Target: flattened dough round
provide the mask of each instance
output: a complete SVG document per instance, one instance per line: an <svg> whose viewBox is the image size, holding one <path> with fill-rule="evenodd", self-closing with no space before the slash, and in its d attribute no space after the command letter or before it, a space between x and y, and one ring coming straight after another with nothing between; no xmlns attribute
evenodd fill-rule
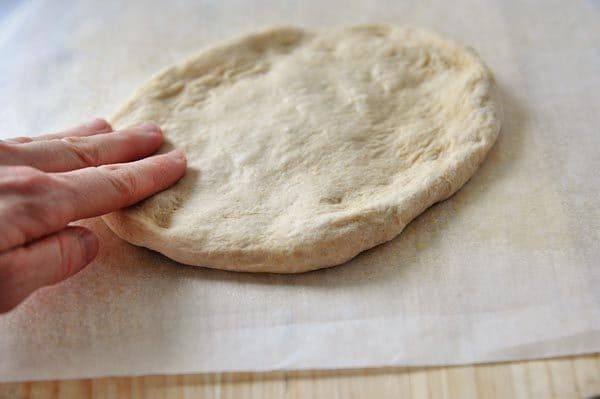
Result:
<svg viewBox="0 0 600 399"><path fill-rule="evenodd" d="M395 238L411 220L433 204L450 196L471 177L496 138L500 127L500 106L492 75L473 52L435 34L419 29L382 25L308 31L294 28L278 28L243 37L208 49L163 71L140 88L112 119L116 129L146 120L156 120L162 127L168 141L162 151L176 146L186 151L189 171L178 184L136 205L103 218L115 233L133 244L148 247L182 263L238 271L294 273L336 265L345 262L362 251Z"/></svg>

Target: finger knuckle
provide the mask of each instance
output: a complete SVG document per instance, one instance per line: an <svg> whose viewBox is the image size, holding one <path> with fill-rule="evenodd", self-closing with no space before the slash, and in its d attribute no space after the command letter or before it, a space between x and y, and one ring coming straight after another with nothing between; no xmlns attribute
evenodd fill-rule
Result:
<svg viewBox="0 0 600 399"><path fill-rule="evenodd" d="M27 166L16 166L14 167L10 167L10 171L6 171L6 176L2 181L2 188L6 190L15 191L19 193L30 193L45 189L51 184L51 178L45 173L35 168Z"/></svg>
<svg viewBox="0 0 600 399"><path fill-rule="evenodd" d="M42 228L45 230L50 229L55 224L53 219L48 211L48 206L41 201L35 198L27 198L20 203L20 207L14 211L18 214L21 214L21 220L25 221L29 221L28 225L38 227L32 229L36 230ZM28 236L31 234L25 234Z"/></svg>
<svg viewBox="0 0 600 399"><path fill-rule="evenodd" d="M96 146L86 144L85 138L77 137L67 137L61 139L61 140L71 154L76 158L77 162L79 162L81 166L96 166L100 164L100 149Z"/></svg>
<svg viewBox="0 0 600 399"><path fill-rule="evenodd" d="M101 167L105 172L108 180L118 194L127 198L131 198L138 191L140 184L139 178L136 173L125 168L112 166L113 167Z"/></svg>
<svg viewBox="0 0 600 399"><path fill-rule="evenodd" d="M0 151L11 152L17 152L18 150L18 144L22 144L29 143L33 141L33 139L29 137L16 137L7 139L3 140L0 140Z"/></svg>
<svg viewBox="0 0 600 399"><path fill-rule="evenodd" d="M29 137L16 137L9 140L12 141L12 142L21 144L33 142L33 139Z"/></svg>
<svg viewBox="0 0 600 399"><path fill-rule="evenodd" d="M0 140L0 156L1 154L3 158L4 157L14 156L18 150L14 144L7 141Z"/></svg>
<svg viewBox="0 0 600 399"><path fill-rule="evenodd" d="M7 194L3 203L4 206L0 206L0 218L11 221L9 226L3 230L7 232L14 234L8 234L0 242L16 240L20 241L25 237L29 237L32 231L37 231L41 228L46 228L56 224L57 219L61 217L61 207L56 205L53 200L56 196L52 194L58 186L52 176L34 168L23 166L11 167L7 177L0 181L0 192ZM12 239L5 238L12 236Z"/></svg>

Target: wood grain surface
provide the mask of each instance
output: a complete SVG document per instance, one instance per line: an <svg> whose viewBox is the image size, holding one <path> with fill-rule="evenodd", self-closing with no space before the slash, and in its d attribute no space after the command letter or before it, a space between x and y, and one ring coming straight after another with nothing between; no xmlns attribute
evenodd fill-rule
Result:
<svg viewBox="0 0 600 399"><path fill-rule="evenodd" d="M109 378L0 384L0 399L11 398L65 398L165 398L348 398L509 398L600 398L600 354L555 359L471 366L424 368L392 368L330 371L305 371L262 373L237 373Z"/></svg>

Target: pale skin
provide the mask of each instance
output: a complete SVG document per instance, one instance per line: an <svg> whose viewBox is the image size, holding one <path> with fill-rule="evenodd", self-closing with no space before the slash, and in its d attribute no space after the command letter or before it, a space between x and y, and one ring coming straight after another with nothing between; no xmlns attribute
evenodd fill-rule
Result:
<svg viewBox="0 0 600 399"><path fill-rule="evenodd" d="M167 188L179 180L185 172L186 162L183 152L175 150L165 154L153 155L163 143L163 133L157 124L150 122L116 131L103 119L95 119L80 126L58 133L37 137L0 140L0 313L9 311L39 288L55 284L77 273L94 259L101 245L93 232L81 226L71 226L71 222L86 218L99 216L130 205Z"/></svg>

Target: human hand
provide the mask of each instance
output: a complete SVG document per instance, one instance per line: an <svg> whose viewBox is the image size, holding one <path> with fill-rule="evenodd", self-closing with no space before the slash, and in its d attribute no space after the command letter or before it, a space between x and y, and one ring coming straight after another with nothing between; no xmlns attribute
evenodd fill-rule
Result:
<svg viewBox="0 0 600 399"><path fill-rule="evenodd" d="M133 204L172 185L185 173L186 163L184 153L178 150L164 154L151 156L163 143L162 130L152 122L114 132L109 124L100 118L91 122L61 133L31 138L19 138L0 141L0 313L9 311L40 287L55 284L78 272L97 255L99 243L94 233L84 227L68 225L72 221L101 215Z"/></svg>

